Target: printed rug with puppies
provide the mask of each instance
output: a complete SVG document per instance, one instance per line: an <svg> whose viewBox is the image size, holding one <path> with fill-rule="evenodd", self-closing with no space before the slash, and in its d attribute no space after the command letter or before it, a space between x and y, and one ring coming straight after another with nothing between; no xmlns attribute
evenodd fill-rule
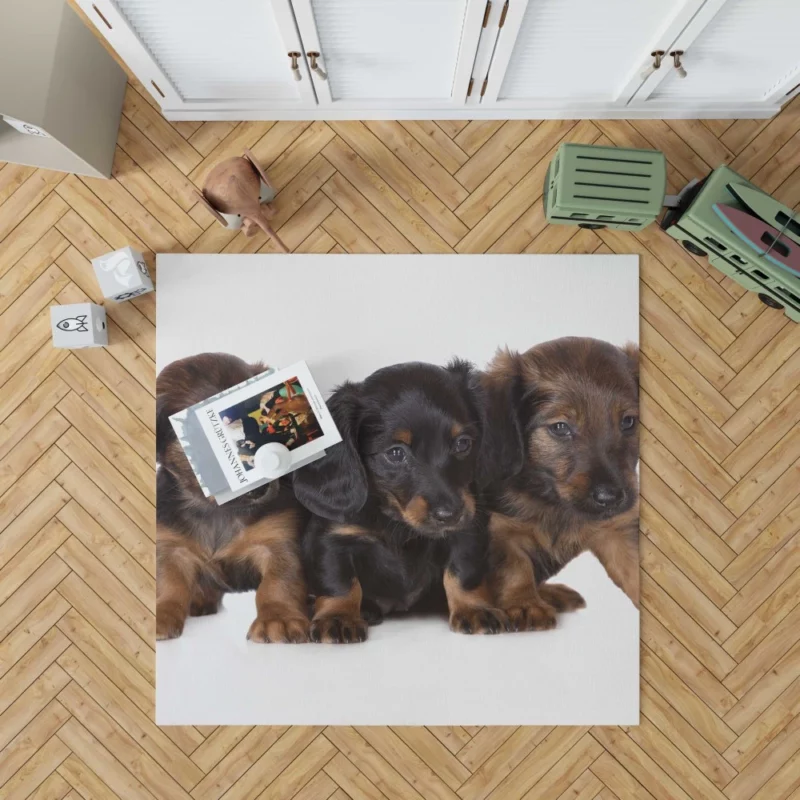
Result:
<svg viewBox="0 0 800 800"><path fill-rule="evenodd" d="M638 421L638 256L374 256L164 255L158 257L157 720L158 724L599 725L639 723ZM293 376L222 412L220 431L236 440L230 455L248 473L256 472L261 441L314 442L328 413L339 434L324 456L221 504L204 492L169 421L170 416L270 369L280 370L305 361L325 403L312 412L302 381ZM248 314L230 302L232 286L264 286L263 295L248 290ZM293 277L303 292L270 296L269 288Z"/></svg>

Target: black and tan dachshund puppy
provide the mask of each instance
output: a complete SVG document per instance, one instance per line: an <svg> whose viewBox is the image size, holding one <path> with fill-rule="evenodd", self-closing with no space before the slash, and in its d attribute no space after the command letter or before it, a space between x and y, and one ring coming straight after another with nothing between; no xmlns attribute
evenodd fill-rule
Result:
<svg viewBox="0 0 800 800"><path fill-rule="evenodd" d="M452 630L468 633L496 633L508 626L506 616L493 606L485 582L488 541L488 518L479 501L477 483L481 445L482 413L471 366L458 360L445 368L423 363L401 364L379 370L360 383L345 383L334 392L328 406L343 438L320 460L294 473L293 487L298 500L314 513L302 540L304 563L314 600L311 641L356 642L367 638L367 621L375 625L386 613L411 609L444 589Z"/></svg>

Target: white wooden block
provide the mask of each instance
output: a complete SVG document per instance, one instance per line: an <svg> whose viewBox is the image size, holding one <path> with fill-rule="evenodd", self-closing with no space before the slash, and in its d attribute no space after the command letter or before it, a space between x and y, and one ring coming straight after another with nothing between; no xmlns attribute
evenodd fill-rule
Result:
<svg viewBox="0 0 800 800"><path fill-rule="evenodd" d="M101 292L106 299L112 299L118 302L128 300L140 295L153 291L154 286L142 254L129 246L95 258L92 262Z"/></svg>
<svg viewBox="0 0 800 800"><path fill-rule="evenodd" d="M106 313L105 308L89 302L76 304L51 306L51 325L54 347L73 349L88 347L104 346L108 344Z"/></svg>

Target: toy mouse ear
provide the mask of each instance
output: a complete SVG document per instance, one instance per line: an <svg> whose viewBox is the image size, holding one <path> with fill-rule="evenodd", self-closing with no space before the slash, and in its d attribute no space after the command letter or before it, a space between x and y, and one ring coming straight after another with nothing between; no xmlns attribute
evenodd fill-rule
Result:
<svg viewBox="0 0 800 800"><path fill-rule="evenodd" d="M243 156L246 160L248 160L256 171L260 178L270 189L274 190L266 174L262 168L258 163L255 157L249 149L245 149Z"/></svg>
<svg viewBox="0 0 800 800"><path fill-rule="evenodd" d="M293 488L297 500L314 514L338 522L346 522L366 504L368 493L368 483L366 473L358 449L358 432L361 409L358 384L347 383L336 390L328 402L328 408L342 437L342 442L332 446L323 457L293 472Z"/></svg>
<svg viewBox="0 0 800 800"><path fill-rule="evenodd" d="M204 194L196 191L195 193L198 199L206 208L218 222L227 228L228 224L224 218L211 204Z"/></svg>

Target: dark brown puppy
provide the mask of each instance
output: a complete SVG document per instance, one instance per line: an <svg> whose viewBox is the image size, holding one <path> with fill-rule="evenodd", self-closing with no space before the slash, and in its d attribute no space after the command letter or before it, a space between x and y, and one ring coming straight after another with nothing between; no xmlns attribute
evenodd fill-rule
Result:
<svg viewBox="0 0 800 800"><path fill-rule="evenodd" d="M539 344L522 354L502 350L490 365L483 379L491 409L495 478L490 492L493 589L498 605L505 610L518 630L553 627L556 612L584 607L579 593L560 585L543 583L582 551L590 550L600 561L613 581L639 606L638 525L638 350L632 344L623 349L595 339L570 337Z"/></svg>
<svg viewBox="0 0 800 800"><path fill-rule="evenodd" d="M179 360L167 366L157 377L157 457L160 465L157 478L157 639L180 637L187 617L217 613L223 592L256 590L257 617L248 630L248 638L257 642L307 641L309 623L306 611L306 589L298 549L298 536L307 515L295 501L287 481L275 481L220 506L211 498L205 497L169 421L169 416L265 370L263 364L249 364L228 354L207 353Z"/></svg>

